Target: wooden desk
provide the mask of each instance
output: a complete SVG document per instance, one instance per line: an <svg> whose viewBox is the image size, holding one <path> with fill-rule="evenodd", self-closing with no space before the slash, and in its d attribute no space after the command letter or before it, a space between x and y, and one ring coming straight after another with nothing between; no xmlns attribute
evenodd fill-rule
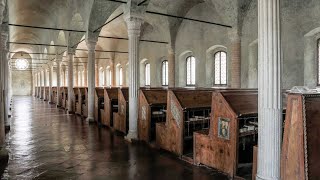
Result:
<svg viewBox="0 0 320 180"><path fill-rule="evenodd" d="M104 125L109 127L113 127L114 123L114 118L113 114L118 112L118 94L119 88L115 87L111 87L110 89L109 87L104 89L104 117L102 123Z"/></svg>
<svg viewBox="0 0 320 180"><path fill-rule="evenodd" d="M95 110L94 114L94 118L97 123L100 124L105 120L103 120L104 118L104 88L102 87L96 87L95 92L95 99L94 106Z"/></svg>
<svg viewBox="0 0 320 180"><path fill-rule="evenodd" d="M114 113L114 129L115 129L125 134L127 134L128 128L129 128L128 109L128 95L128 88L120 88L118 91L118 112L116 113Z"/></svg>
<svg viewBox="0 0 320 180"><path fill-rule="evenodd" d="M138 129L138 135L139 139L148 143L155 141L156 135L155 124L161 122L165 122L166 120L166 113L165 113L167 102L167 90L165 89L140 89L139 94L139 108Z"/></svg>
<svg viewBox="0 0 320 180"><path fill-rule="evenodd" d="M79 90L79 94L80 98L79 101L79 105L80 107L78 108L81 108L81 116L86 117L88 116L88 104L87 106L88 100L88 88L86 87L80 87Z"/></svg>

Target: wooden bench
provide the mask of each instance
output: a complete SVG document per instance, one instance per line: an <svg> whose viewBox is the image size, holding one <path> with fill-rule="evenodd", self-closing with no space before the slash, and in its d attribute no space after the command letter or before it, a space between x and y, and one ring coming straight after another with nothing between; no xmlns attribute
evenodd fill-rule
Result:
<svg viewBox="0 0 320 180"><path fill-rule="evenodd" d="M139 94L139 107L138 130L138 136L139 140L149 143L155 141L156 135L155 124L161 122L165 122L166 120L166 116L167 94L167 90L165 89L140 89Z"/></svg>
<svg viewBox="0 0 320 180"><path fill-rule="evenodd" d="M103 125L110 127L113 127L114 123L114 118L113 114L118 112L118 94L119 88L115 87L111 87L113 88L105 88L104 91L104 117L102 122L102 126Z"/></svg>
<svg viewBox="0 0 320 180"><path fill-rule="evenodd" d="M86 117L88 116L88 103L87 105L88 101L88 88L86 87L80 87L79 90L79 97L80 95L79 106L81 107L79 107L81 110L81 116Z"/></svg>
<svg viewBox="0 0 320 180"><path fill-rule="evenodd" d="M118 91L118 112L113 114L114 118L114 122L113 120L114 129L119 131L125 134L127 134L129 124L128 113L128 92L128 88L120 88Z"/></svg>
<svg viewBox="0 0 320 180"><path fill-rule="evenodd" d="M74 105L73 104L74 108L73 108L75 112L75 114L80 115L81 115L81 109L79 105L79 102L81 98L80 98L81 96L79 94L79 88L78 87L74 88L73 87Z"/></svg>
<svg viewBox="0 0 320 180"><path fill-rule="evenodd" d="M100 124L104 121L104 88L102 87L96 87L95 92L95 99L94 106L95 110L94 114L94 118L97 123Z"/></svg>
<svg viewBox="0 0 320 180"><path fill-rule="evenodd" d="M167 105L166 122L156 123L156 144L161 148L174 153L179 156L186 155L192 154L193 138L193 132L201 129L208 128L209 124L209 117L211 109L211 98L207 98L211 96L212 90L191 90L182 89L178 90L169 90L167 97Z"/></svg>
<svg viewBox="0 0 320 180"><path fill-rule="evenodd" d="M68 94L68 88L66 87L62 87L61 90L61 96L62 108L67 109Z"/></svg>
<svg viewBox="0 0 320 180"><path fill-rule="evenodd" d="M57 104L57 87L52 87L52 103Z"/></svg>

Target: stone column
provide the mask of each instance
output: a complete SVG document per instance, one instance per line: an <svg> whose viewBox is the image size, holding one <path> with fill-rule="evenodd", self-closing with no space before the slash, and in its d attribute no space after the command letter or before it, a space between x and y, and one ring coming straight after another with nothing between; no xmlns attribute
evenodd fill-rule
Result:
<svg viewBox="0 0 320 180"><path fill-rule="evenodd" d="M53 84L52 80L53 82L52 78L53 70L53 66L51 63L49 66L49 100L48 98L49 104L53 104L52 99L53 94L52 89L52 84Z"/></svg>
<svg viewBox="0 0 320 180"><path fill-rule="evenodd" d="M98 64L95 64L95 81L96 87L99 87L99 71Z"/></svg>
<svg viewBox="0 0 320 180"><path fill-rule="evenodd" d="M282 65L280 55L281 50L280 43L280 29L279 6L279 0L258 0L258 40L259 38L258 47L259 52L258 85L258 109L259 127L258 131L259 135L258 140L258 161L257 180L280 180L280 164L281 142L282 112L282 90L281 83Z"/></svg>
<svg viewBox="0 0 320 180"><path fill-rule="evenodd" d="M168 81L169 79L168 83L169 87L175 87L175 55L173 47L172 48L170 44L170 47L168 49Z"/></svg>
<svg viewBox="0 0 320 180"><path fill-rule="evenodd" d="M125 17L125 22L126 20L127 25L129 40L129 131L127 137L126 135L126 139L130 141L133 139L137 139L137 131L138 109L138 94L140 82L139 84L139 71L139 41L141 29L142 19L136 17L128 16L129 17Z"/></svg>
<svg viewBox="0 0 320 180"><path fill-rule="evenodd" d="M231 36L231 87L234 88L241 88L241 41L238 32L232 32L230 36Z"/></svg>
<svg viewBox="0 0 320 180"><path fill-rule="evenodd" d="M68 87L68 113L74 113L74 107L73 109L74 102L74 98L73 93L74 95L73 87L74 89L74 84L73 64L75 51L73 50L69 50L68 55Z"/></svg>
<svg viewBox="0 0 320 180"><path fill-rule="evenodd" d="M87 71L88 73L87 68L87 64L85 64L84 67L84 71L83 75L84 81L84 87L87 87L88 85L88 75Z"/></svg>
<svg viewBox="0 0 320 180"><path fill-rule="evenodd" d="M37 91L36 97L39 98L40 98L40 89L39 91L40 83L40 77L39 72L36 71L37 83L37 88L38 86Z"/></svg>
<svg viewBox="0 0 320 180"><path fill-rule="evenodd" d="M57 107L61 107L61 104L62 106L59 96L60 98L61 84L61 63L62 57L58 55L56 55L57 71L57 79L56 77L57 81Z"/></svg>
<svg viewBox="0 0 320 180"><path fill-rule="evenodd" d="M47 93L46 95L47 80L47 69L45 69L47 68L43 69L43 84L44 85L43 88L44 86L43 90L44 88L43 93L44 91L43 96L44 101L47 101L46 97Z"/></svg>
<svg viewBox="0 0 320 180"><path fill-rule="evenodd" d="M87 121L90 122L94 122L94 96L96 84L95 83L95 74L96 76L95 69L95 49L97 41L96 40L88 39L87 38L86 44L87 42L88 52L88 114Z"/></svg>
<svg viewBox="0 0 320 180"><path fill-rule="evenodd" d="M40 99L43 99L43 94L45 93L41 93L43 89L43 70L40 70Z"/></svg>

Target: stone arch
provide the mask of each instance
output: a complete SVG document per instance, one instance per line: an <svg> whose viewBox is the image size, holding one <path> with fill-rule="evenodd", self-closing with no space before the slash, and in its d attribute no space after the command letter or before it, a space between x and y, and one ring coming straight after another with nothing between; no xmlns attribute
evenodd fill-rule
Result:
<svg viewBox="0 0 320 180"><path fill-rule="evenodd" d="M227 47L226 47L222 45L216 45L212 46L206 50L206 83L207 87L212 87L214 84L215 75L214 60L214 56L217 52L222 51L227 52ZM227 61L228 63L229 58L228 54L227 57ZM228 65L227 68L228 70Z"/></svg>

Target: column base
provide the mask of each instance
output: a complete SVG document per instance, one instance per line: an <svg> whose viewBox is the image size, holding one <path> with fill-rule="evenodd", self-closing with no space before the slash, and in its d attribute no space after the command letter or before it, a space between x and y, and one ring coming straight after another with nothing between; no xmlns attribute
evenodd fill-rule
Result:
<svg viewBox="0 0 320 180"><path fill-rule="evenodd" d="M87 117L86 120L87 122L91 123L95 123L94 117Z"/></svg>
<svg viewBox="0 0 320 180"><path fill-rule="evenodd" d="M48 104L54 104L54 103L49 101Z"/></svg>
<svg viewBox="0 0 320 180"><path fill-rule="evenodd" d="M1 148L0 151L0 175L2 175L4 171L8 164L9 157L9 153L8 152L5 148Z"/></svg>
<svg viewBox="0 0 320 180"><path fill-rule="evenodd" d="M262 177L258 175L256 176L256 180L280 180L280 178L270 177Z"/></svg>
<svg viewBox="0 0 320 180"><path fill-rule="evenodd" d="M75 112L71 111L67 111L68 114L75 114Z"/></svg>
<svg viewBox="0 0 320 180"><path fill-rule="evenodd" d="M56 108L61 108L61 105L56 105Z"/></svg>
<svg viewBox="0 0 320 180"><path fill-rule="evenodd" d="M129 134L128 132L127 136L124 137L126 141L130 142L131 143L135 141L137 141L138 138L137 133L138 132L133 131L135 132L129 131Z"/></svg>

